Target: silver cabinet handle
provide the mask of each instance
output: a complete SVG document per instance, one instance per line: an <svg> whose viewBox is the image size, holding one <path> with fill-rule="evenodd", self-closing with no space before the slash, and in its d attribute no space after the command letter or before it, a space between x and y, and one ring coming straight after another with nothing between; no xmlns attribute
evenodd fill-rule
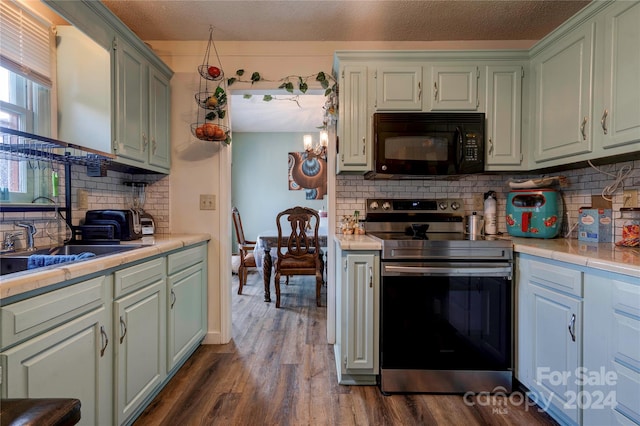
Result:
<svg viewBox="0 0 640 426"><path fill-rule="evenodd" d="M109 341L108 336L103 326L100 327L101 339L103 343L100 352L100 357L103 357L105 351L108 345Z"/></svg>
<svg viewBox="0 0 640 426"><path fill-rule="evenodd" d="M177 299L175 293L173 289L172 288L171 293L172 301L170 307L172 310L174 306Z"/></svg>
<svg viewBox="0 0 640 426"><path fill-rule="evenodd" d="M603 131L605 135L608 133L607 125L606 121L608 116L608 110L606 109L605 108L601 119L601 124Z"/></svg>
<svg viewBox="0 0 640 426"><path fill-rule="evenodd" d="M421 86L421 82L418 82L418 100L421 100L422 90Z"/></svg>
<svg viewBox="0 0 640 426"><path fill-rule="evenodd" d="M370 279L369 282L369 287L372 288L373 288L373 270L371 266L369 268Z"/></svg>
<svg viewBox="0 0 640 426"><path fill-rule="evenodd" d="M493 154L494 147L493 146L492 138L489 138L489 153L490 155Z"/></svg>
<svg viewBox="0 0 640 426"><path fill-rule="evenodd" d="M438 89L437 82L434 82L434 100L437 100L438 93Z"/></svg>
<svg viewBox="0 0 640 426"><path fill-rule="evenodd" d="M568 329L571 336L573 342L577 341L576 340L575 331L575 327L576 315L574 314L572 314L570 322L568 326Z"/></svg>
<svg viewBox="0 0 640 426"><path fill-rule="evenodd" d="M364 137L362 138L363 146L362 155L365 155L366 151L365 153L366 147L366 138Z"/></svg>
<svg viewBox="0 0 640 426"><path fill-rule="evenodd" d="M120 340L120 344L122 344L125 336L126 336L127 332L127 326L122 316L120 316L121 335Z"/></svg>
<svg viewBox="0 0 640 426"><path fill-rule="evenodd" d="M151 139L152 143L152 152L155 156L156 150L156 144L157 146L155 138L153 138Z"/></svg>
<svg viewBox="0 0 640 426"><path fill-rule="evenodd" d="M586 131L587 117L585 116L582 122L580 129L583 139L584 140L586 140L587 134L586 136Z"/></svg>
<svg viewBox="0 0 640 426"><path fill-rule="evenodd" d="M143 132L142 136L143 140L143 145L142 149L144 153L145 152L148 144L146 133Z"/></svg>

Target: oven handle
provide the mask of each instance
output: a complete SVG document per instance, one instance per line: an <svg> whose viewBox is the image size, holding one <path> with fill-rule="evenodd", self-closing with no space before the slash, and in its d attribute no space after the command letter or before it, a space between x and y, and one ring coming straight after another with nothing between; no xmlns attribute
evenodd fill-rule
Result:
<svg viewBox="0 0 640 426"><path fill-rule="evenodd" d="M458 267L414 266L383 265L383 275L415 274L429 276L476 276L507 277L511 280L512 270L512 266L506 266L471 267Z"/></svg>

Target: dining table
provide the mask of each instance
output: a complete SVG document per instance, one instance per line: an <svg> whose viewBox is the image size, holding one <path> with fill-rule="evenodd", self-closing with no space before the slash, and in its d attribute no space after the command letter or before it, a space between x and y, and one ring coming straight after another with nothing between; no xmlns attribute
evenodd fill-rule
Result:
<svg viewBox="0 0 640 426"><path fill-rule="evenodd" d="M270 293L270 285L272 273L272 269L274 266L274 259L277 259L277 247L278 233L277 229L270 229L259 233L256 239L256 244L254 250L254 255L258 271L263 276L264 288L264 302L271 302ZM327 222L326 218L321 218L318 233L319 245L322 249L327 247Z"/></svg>

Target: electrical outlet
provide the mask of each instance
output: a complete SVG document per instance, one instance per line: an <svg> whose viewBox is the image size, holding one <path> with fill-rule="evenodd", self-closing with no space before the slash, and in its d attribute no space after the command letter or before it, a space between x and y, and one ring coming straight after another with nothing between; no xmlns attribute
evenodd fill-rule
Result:
<svg viewBox="0 0 640 426"><path fill-rule="evenodd" d="M473 210L475 211L482 212L484 208L484 201L483 194L475 194L473 197Z"/></svg>
<svg viewBox="0 0 640 426"><path fill-rule="evenodd" d="M216 199L214 194L201 194L200 197L200 210L215 210L216 208Z"/></svg>
<svg viewBox="0 0 640 426"><path fill-rule="evenodd" d="M77 192L77 203L78 209L85 210L89 209L88 208L88 198L89 194L87 190L85 189L78 189Z"/></svg>
<svg viewBox="0 0 640 426"><path fill-rule="evenodd" d="M638 191L634 189L635 190L624 190L623 193L623 207L638 207Z"/></svg>

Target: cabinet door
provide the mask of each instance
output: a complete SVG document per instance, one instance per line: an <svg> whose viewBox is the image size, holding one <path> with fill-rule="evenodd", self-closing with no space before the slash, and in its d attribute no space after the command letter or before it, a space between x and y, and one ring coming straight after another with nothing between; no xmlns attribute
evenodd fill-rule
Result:
<svg viewBox="0 0 640 426"><path fill-rule="evenodd" d="M367 86L368 88L368 70L366 66L356 66L346 65L341 72L340 103L338 127L339 141L338 172L347 171L358 171L365 172L372 169L372 141L370 137L371 132L369 128Z"/></svg>
<svg viewBox="0 0 640 426"><path fill-rule="evenodd" d="M431 111L450 110L456 110L475 111L479 110L478 89L479 70L477 66L463 66L449 65L447 66L432 66L431 71L432 80L431 85L432 94L431 97Z"/></svg>
<svg viewBox="0 0 640 426"><path fill-rule="evenodd" d="M342 341L346 343L346 366L349 370L365 369L370 370L377 369L377 354L378 348L376 342L377 337L376 326L376 297L378 290L377 262L375 254L347 254L347 270L345 276L347 281L345 284L346 294L343 302L347 309L345 334Z"/></svg>
<svg viewBox="0 0 640 426"><path fill-rule="evenodd" d="M584 370L591 379L585 383L584 392L592 398L583 408L583 425L625 424L628 418L640 424L640 368L640 291L640 278L597 271L585 274L584 329Z"/></svg>
<svg viewBox="0 0 640 426"><path fill-rule="evenodd" d="M81 425L112 425L112 342L110 330L110 317L105 307L103 306L12 348L0 354L0 359L4 373L2 398L78 398L81 402Z"/></svg>
<svg viewBox="0 0 640 426"><path fill-rule="evenodd" d="M542 394L546 402L550 399L555 408L575 422L579 423L579 412L575 398L581 389L575 375L578 367L581 366L582 325L582 301L578 299L544 288L535 284L531 284L529 290L530 295L531 335L531 346L533 366L533 376L530 386Z"/></svg>
<svg viewBox="0 0 640 426"><path fill-rule="evenodd" d="M116 155L141 162L147 162L148 136L148 99L147 95L148 83L148 66L146 61L138 51L121 39L117 39L115 44L116 56L116 127Z"/></svg>
<svg viewBox="0 0 640 426"><path fill-rule="evenodd" d="M167 370L169 371L184 358L187 353L191 350L206 333L206 278L202 262L169 277L168 283L170 291L168 297L168 328L167 332L168 344Z"/></svg>
<svg viewBox="0 0 640 426"><path fill-rule="evenodd" d="M523 66L517 65L513 66L486 66L486 118L487 122L486 131L487 151L486 165L520 165L522 161L521 146L522 98L522 81L524 74Z"/></svg>
<svg viewBox="0 0 640 426"><path fill-rule="evenodd" d="M155 282L114 302L114 319L115 356L116 385L115 390L117 417L117 423L121 424L132 415L149 394L153 392L157 386L161 384L165 377L166 359L166 345L165 341L166 325L166 280L162 279Z"/></svg>
<svg viewBox="0 0 640 426"><path fill-rule="evenodd" d="M149 72L149 134L150 140L149 163L156 166L163 167L168 169L170 165L170 83L164 76L150 67Z"/></svg>
<svg viewBox="0 0 640 426"><path fill-rule="evenodd" d="M596 102L594 109L594 119L600 119L599 123L594 125L594 131L602 140L601 144L604 148L608 148L640 141L640 2L618 2L610 7L605 14L604 72L604 99L600 102Z"/></svg>
<svg viewBox="0 0 640 426"><path fill-rule="evenodd" d="M539 54L533 61L536 77L536 117L534 147L534 160L540 162L580 154L592 152L592 141L590 117L590 110L592 99L592 70L595 27L595 23L585 23L582 27L563 38Z"/></svg>
<svg viewBox="0 0 640 426"><path fill-rule="evenodd" d="M413 110L418 111L422 110L422 66L386 66L378 68L376 75L376 96L377 94L376 107L377 110Z"/></svg>

